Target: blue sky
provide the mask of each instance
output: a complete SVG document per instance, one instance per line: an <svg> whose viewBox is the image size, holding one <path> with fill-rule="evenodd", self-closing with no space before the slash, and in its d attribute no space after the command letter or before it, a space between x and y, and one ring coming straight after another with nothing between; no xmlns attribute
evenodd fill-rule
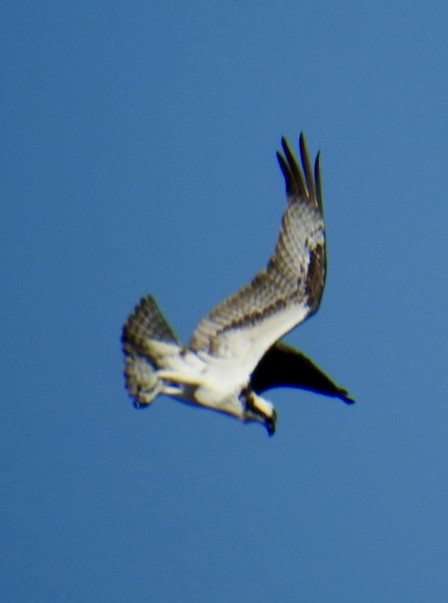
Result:
<svg viewBox="0 0 448 603"><path fill-rule="evenodd" d="M81 2L6 2L1 9L1 202L2 409L1 413L2 521L0 593L4 601L314 601L442 601L448 598L448 495L447 312L447 183L448 8L445 2L281 2ZM185 342L204 313L261 269L275 246L284 202L284 184L274 156L283 134L295 141L304 129L313 155L321 148L330 267L322 308L313 319L288 336L287 340L309 354L358 399L355 407L304 392L276 390L267 395L279 409L278 433L270 440L263 429L161 398L148 411L134 411L124 389L119 339L123 322L142 294L153 293Z"/></svg>

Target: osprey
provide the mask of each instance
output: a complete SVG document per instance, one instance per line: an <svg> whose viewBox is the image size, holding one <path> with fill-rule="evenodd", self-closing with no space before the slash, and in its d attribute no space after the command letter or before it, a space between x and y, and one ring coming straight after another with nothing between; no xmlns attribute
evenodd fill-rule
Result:
<svg viewBox="0 0 448 603"><path fill-rule="evenodd" d="M182 346L151 295L143 298L123 328L122 345L125 356L125 377L127 389L137 408L148 407L160 393L186 403L210 409L236 417L245 422L257 422L265 425L270 436L275 432L276 412L273 404L259 395L267 389L285 386L306 389L353 403L346 390L338 386L305 355L279 341L290 331L318 310L324 288L326 271L325 230L323 216L320 162L317 154L313 172L305 140L302 133L299 139L301 167L285 138L281 140L283 153L277 152L277 158L286 183L287 203L275 252L264 269L255 276L251 283L223 301L204 318L193 334L188 347Z"/></svg>

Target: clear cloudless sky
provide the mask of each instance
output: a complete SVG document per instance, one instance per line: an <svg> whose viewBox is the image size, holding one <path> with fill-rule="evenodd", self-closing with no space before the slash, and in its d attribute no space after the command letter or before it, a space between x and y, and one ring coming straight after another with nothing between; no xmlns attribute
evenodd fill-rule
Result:
<svg viewBox="0 0 448 603"><path fill-rule="evenodd" d="M16 1L3 2L0 18L1 64L1 397L1 601L216 602L411 602L448 600L448 373L447 274L448 6L446 2L325 0L236 2L200 1ZM304 129L312 153L322 150L329 265L327 284L319 314L286 338L312 357L357 398L355 407L302 391L274 390L266 395L279 409L278 433L270 439L262 428L160 397L151 409L135 411L124 389L120 337L122 325L141 296L153 292L181 338L186 342L205 311L244 284L264 265L276 242L285 201L284 183L274 155L284 133L294 144Z"/></svg>

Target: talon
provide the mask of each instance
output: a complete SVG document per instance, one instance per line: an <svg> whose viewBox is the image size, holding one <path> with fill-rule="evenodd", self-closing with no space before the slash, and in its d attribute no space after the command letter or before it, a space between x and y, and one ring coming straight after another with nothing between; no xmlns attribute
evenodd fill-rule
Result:
<svg viewBox="0 0 448 603"><path fill-rule="evenodd" d="M274 409L270 418L266 417L265 424L267 431L269 436L271 436L275 433L276 429L277 414L275 410L276 409Z"/></svg>

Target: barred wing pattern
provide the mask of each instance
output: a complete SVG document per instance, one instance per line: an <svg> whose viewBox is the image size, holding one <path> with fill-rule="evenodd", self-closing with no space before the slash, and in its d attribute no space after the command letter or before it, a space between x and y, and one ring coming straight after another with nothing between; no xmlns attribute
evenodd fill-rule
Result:
<svg viewBox="0 0 448 603"><path fill-rule="evenodd" d="M147 348L151 346L151 342L164 342L179 345L179 341L163 315L153 296L149 295L141 300L129 318L123 330L122 341L124 349L126 353L143 353L148 352Z"/></svg>
<svg viewBox="0 0 448 603"><path fill-rule="evenodd" d="M166 363L166 359L170 357L177 357L181 348L177 338L159 308L153 296L147 296L140 301L124 326L121 340L123 351L125 355L125 379L128 392L134 399L134 405L138 407L145 406L151 403L161 390L162 384L157 375L157 370L160 365Z"/></svg>
<svg viewBox="0 0 448 603"><path fill-rule="evenodd" d="M250 284L222 302L203 319L194 333L189 347L193 350L205 352L217 357L228 357L251 356L250 364L254 367L266 350L289 331L317 310L322 296L325 280L326 263L319 155L316 159L313 173L305 140L301 133L299 144L303 173L286 139L282 138L283 153L276 154L285 179L288 202L287 209L283 216L279 239L275 251L266 268L257 274Z"/></svg>

